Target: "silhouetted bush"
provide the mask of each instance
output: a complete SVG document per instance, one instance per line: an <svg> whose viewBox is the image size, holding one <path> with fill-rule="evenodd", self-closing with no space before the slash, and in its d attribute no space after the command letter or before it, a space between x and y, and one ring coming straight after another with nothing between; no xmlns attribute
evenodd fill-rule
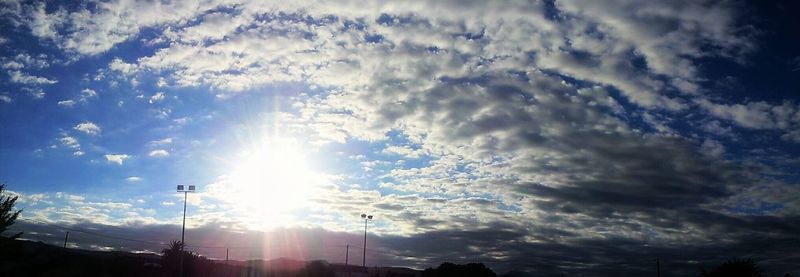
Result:
<svg viewBox="0 0 800 277"><path fill-rule="evenodd" d="M331 266L327 262L323 261L313 261L308 264L295 275L298 277L334 277L335 273Z"/></svg>
<svg viewBox="0 0 800 277"><path fill-rule="evenodd" d="M764 276L761 268L757 265L755 261L751 259L738 259L734 258L714 268L710 271L702 270L701 275L703 277L760 277Z"/></svg>
<svg viewBox="0 0 800 277"><path fill-rule="evenodd" d="M496 274L482 263L471 263L464 265L456 264L445 262L435 269L429 268L424 271L422 275L424 277L496 277Z"/></svg>

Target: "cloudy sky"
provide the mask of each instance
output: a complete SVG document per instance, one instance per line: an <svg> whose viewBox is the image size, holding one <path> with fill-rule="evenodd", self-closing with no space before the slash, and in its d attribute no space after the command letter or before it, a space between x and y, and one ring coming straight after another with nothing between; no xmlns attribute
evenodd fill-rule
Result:
<svg viewBox="0 0 800 277"><path fill-rule="evenodd" d="M23 2L3 0L0 11L0 178L19 199L18 206L24 210L17 226L30 239L57 244L71 227L74 247L158 252L163 242L179 238L183 195L175 192L176 184L197 185L198 192L188 196L187 243L198 253L220 259L228 246L236 259L289 257L343 262L346 244L351 244L351 261L361 259L362 212L376 216L370 224L367 264L427 267L443 262L483 262L500 272L514 269L542 274L581 273L586 276L652 272L657 256L672 275L687 274L733 256L755 258L770 272L799 271L800 255L800 85L800 24L795 1L430 1L305 1L143 1Z"/></svg>

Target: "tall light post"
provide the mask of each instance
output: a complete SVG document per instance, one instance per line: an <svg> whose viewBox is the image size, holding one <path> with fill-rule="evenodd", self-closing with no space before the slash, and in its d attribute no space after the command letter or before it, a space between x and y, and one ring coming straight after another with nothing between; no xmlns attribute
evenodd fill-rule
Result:
<svg viewBox="0 0 800 277"><path fill-rule="evenodd" d="M179 253L180 257L179 270L179 276L183 277L183 270L184 256L183 249L185 246L185 240L184 242L186 215L186 206L188 194L190 192L195 192L196 188L194 185L190 185L185 189L185 185L177 185L177 192L183 192L184 194L183 218L181 237L181 248Z"/></svg>
<svg viewBox="0 0 800 277"><path fill-rule="evenodd" d="M366 267L365 262L366 257L367 229L367 223L373 219L373 215L361 214L361 218L364 219L365 223L364 239L363 250L363 255L362 266L365 267Z"/></svg>

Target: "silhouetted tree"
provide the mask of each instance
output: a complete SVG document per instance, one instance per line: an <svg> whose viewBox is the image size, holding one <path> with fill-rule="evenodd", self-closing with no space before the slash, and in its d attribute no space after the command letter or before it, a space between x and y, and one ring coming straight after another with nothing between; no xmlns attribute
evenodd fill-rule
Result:
<svg viewBox="0 0 800 277"><path fill-rule="evenodd" d="M15 221L21 212L22 210L13 211L14 205L19 196L10 197L12 196L6 196L3 192L5 189L5 184L0 184L0 235L6 231ZM21 236L22 232L17 233L17 234L10 236L11 239L15 239Z"/></svg>
<svg viewBox="0 0 800 277"><path fill-rule="evenodd" d="M429 268L424 271L422 275L424 277L496 277L496 274L482 263L471 263L464 265L456 264L445 262L435 269Z"/></svg>
<svg viewBox="0 0 800 277"><path fill-rule="evenodd" d="M163 274L166 276L178 276L180 269L180 259L183 255L183 272L184 276L215 276L220 274L228 268L226 267L217 265L212 261L193 252L184 250L185 246L181 241L174 240L169 243L167 248L165 248L161 251L162 257Z"/></svg>
<svg viewBox="0 0 800 277"><path fill-rule="evenodd" d="M738 259L734 258L734 259L729 260L709 271L702 270L701 277L760 277L764 276L761 268L757 265L755 261L751 259Z"/></svg>
<svg viewBox="0 0 800 277"><path fill-rule="evenodd" d="M174 240L169 243L167 248L164 248L161 252L163 256L164 260L166 260L177 259L182 252L183 252L184 244L183 242L175 240Z"/></svg>
<svg viewBox="0 0 800 277"><path fill-rule="evenodd" d="M193 253L184 250L185 244L180 241L174 240L169 243L167 248L165 248L161 251L162 255L162 265L167 276L177 276L180 269L180 259L183 255L183 264L184 274L188 276L188 270L193 263L193 259L194 257Z"/></svg>

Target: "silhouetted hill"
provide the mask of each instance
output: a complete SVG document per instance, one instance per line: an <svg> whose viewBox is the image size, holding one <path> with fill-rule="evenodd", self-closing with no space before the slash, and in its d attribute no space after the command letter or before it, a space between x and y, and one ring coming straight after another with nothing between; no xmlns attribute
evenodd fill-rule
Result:
<svg viewBox="0 0 800 277"><path fill-rule="evenodd" d="M115 251L96 251L64 248L37 242L0 238L0 276L164 276L174 276L175 272L169 271L162 256L150 253L135 253ZM193 256L187 263L187 269L183 276L266 276L312 277L333 276L344 276L343 272L351 271L353 277L358 276L393 276L419 277L422 271L399 267L382 267L365 269L359 266L328 263L324 261L302 261L283 258L271 260L226 261L212 260L201 257Z"/></svg>
<svg viewBox="0 0 800 277"><path fill-rule="evenodd" d="M423 271L422 277L496 277L497 275L490 269L481 263L469 263L465 265L444 262L436 268L429 268Z"/></svg>
<svg viewBox="0 0 800 277"><path fill-rule="evenodd" d="M141 254L113 251L107 252L72 249L67 249L38 242L11 240L4 238L0 238L0 276L149 276L160 276L160 256L153 254Z"/></svg>

